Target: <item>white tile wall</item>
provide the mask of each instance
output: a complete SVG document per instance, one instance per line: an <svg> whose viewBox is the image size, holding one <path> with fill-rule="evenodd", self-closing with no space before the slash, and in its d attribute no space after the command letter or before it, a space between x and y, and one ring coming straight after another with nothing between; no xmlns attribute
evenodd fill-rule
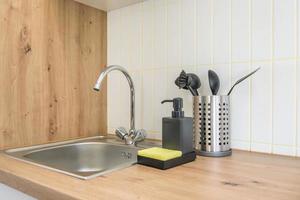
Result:
<svg viewBox="0 0 300 200"><path fill-rule="evenodd" d="M176 67L180 65L181 63L182 54L181 47L181 9L180 4L181 2L177 0L167 0L166 3L167 26L167 39L166 37L167 43L167 66L172 67Z"/></svg>
<svg viewBox="0 0 300 200"><path fill-rule="evenodd" d="M232 40L231 46L232 50L231 52L232 54L232 62L244 62L249 61L250 57L250 35L251 37L250 28L250 14L251 10L250 6L250 1L248 0L232 0L231 6L232 8L231 12L232 32L231 36Z"/></svg>
<svg viewBox="0 0 300 200"><path fill-rule="evenodd" d="M196 1L192 0L187 0L182 4L181 13L182 11L182 15L181 38L181 54L182 56L181 65L188 66L194 66L195 62L196 54L196 47L195 49L196 43Z"/></svg>
<svg viewBox="0 0 300 200"><path fill-rule="evenodd" d="M272 41L273 37L272 32L273 28L272 24L273 22L272 20L273 6L272 0L251 0L252 4L250 8L251 10L251 48L252 46L251 51L252 60L258 61L271 60L272 58Z"/></svg>
<svg viewBox="0 0 300 200"><path fill-rule="evenodd" d="M235 89L231 96L231 105L233 105L231 111L231 116L232 116L231 120L234 122L238 122L238 125L232 124L231 128L232 134L232 140L239 142L244 142L243 149L250 150L250 140L251 136L250 131L251 131L250 126L251 121L250 120L251 116L250 115L251 106L250 99L251 101L250 94L250 81L245 80L245 82ZM232 64L231 70L232 78L233 80L237 80L245 74L249 73L249 67L250 67L249 63L240 63L238 64ZM235 143L233 143L231 147L236 148Z"/></svg>
<svg viewBox="0 0 300 200"><path fill-rule="evenodd" d="M274 58L294 58L296 55L296 28L297 30L296 22L296 18L297 14L296 13L297 9L296 4L297 0L274 0L274 14L273 12L274 18Z"/></svg>
<svg viewBox="0 0 300 200"><path fill-rule="evenodd" d="M268 61L269 62L263 62L253 63L253 66L257 65L261 67L260 73L258 73L252 78L251 85L251 111L250 109L251 115L251 149L255 151L266 152L271 153L272 151L271 147L272 141L272 62ZM254 114L258 112L260 114Z"/></svg>
<svg viewBox="0 0 300 200"><path fill-rule="evenodd" d="M231 32L232 34L231 25L231 5L230 0L213 0L212 3L213 4L212 11L212 24L213 28L212 35L213 36L212 40L212 44L213 52L212 59L213 63L227 63L230 61L231 53L231 38ZM206 31L200 27L199 27L200 32L201 31Z"/></svg>
<svg viewBox="0 0 300 200"><path fill-rule="evenodd" d="M297 136L296 134L297 140L296 139L297 146L296 144L297 150L297 155L300 156L300 133L299 135L300 131L300 85L299 87L300 83L300 64L298 60L297 63L297 81L296 85L297 95L297 103L296 101L297 107L297 111L296 116L297 120L296 124L297 128Z"/></svg>
<svg viewBox="0 0 300 200"><path fill-rule="evenodd" d="M274 152L291 155L295 155L296 135L296 62L292 60L293 61L275 61L273 69L274 73L273 74L273 118L273 136Z"/></svg>
<svg viewBox="0 0 300 200"><path fill-rule="evenodd" d="M213 69L219 74L221 81L220 93L225 94L237 79L259 66L261 70L254 76L236 88L231 97L232 105L232 146L239 149L296 156L300 156L300 85L300 67L299 63L300 33L300 0L150 0L108 13L108 64L119 64L128 68L133 77L136 88L136 128L145 128L150 138L161 139L161 118L170 114L172 105L161 105L160 100L180 96L184 98L185 111L187 116L192 116L192 99L189 92L177 89L173 82L182 69L199 74L202 83L201 94L209 94L207 75L208 69ZM110 133L120 125L129 127L129 93L127 84L124 77L117 72L109 75L108 90L108 124Z"/></svg>
<svg viewBox="0 0 300 200"><path fill-rule="evenodd" d="M195 6L194 7L196 8L195 15L195 26L196 24L195 40L196 40L194 48L196 52L195 64L197 63L202 65L203 64L210 64L213 62L212 58L213 52L213 40L212 42L213 37L212 32L213 34L213 1L209 0L197 0L193 2L195 2Z"/></svg>

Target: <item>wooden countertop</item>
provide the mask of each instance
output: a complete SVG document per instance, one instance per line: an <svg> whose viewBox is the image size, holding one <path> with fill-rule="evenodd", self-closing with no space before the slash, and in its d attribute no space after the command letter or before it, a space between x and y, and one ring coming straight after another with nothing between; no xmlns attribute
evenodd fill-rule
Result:
<svg viewBox="0 0 300 200"><path fill-rule="evenodd" d="M39 199L59 200L72 199L92 200L95 199L128 199L132 200L137 199L164 199L168 200L197 199L205 199L256 200L277 200L300 200L300 158L296 158L239 151L234 151L232 157L218 158L197 157L197 161L164 171L139 165L137 165L90 180L85 181L55 172L36 166L12 159L3 154L0 154L0 182L22 191Z"/></svg>

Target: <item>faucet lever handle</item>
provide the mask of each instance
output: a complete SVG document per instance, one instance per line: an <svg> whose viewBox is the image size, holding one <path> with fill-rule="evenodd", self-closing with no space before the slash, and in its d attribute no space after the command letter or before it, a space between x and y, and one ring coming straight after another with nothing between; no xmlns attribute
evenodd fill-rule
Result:
<svg viewBox="0 0 300 200"><path fill-rule="evenodd" d="M146 130L142 129L140 129L138 130L135 131L134 139L133 137L134 142L138 142L143 141L146 137L147 135Z"/></svg>
<svg viewBox="0 0 300 200"><path fill-rule="evenodd" d="M124 140L125 137L128 136L127 130L123 127L120 127L116 129L115 132L115 133L117 136L118 137L123 140Z"/></svg>

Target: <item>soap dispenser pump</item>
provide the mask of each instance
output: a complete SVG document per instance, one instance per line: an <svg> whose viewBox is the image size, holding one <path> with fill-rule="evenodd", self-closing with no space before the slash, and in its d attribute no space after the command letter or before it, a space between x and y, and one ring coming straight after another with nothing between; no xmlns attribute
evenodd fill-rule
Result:
<svg viewBox="0 0 300 200"><path fill-rule="evenodd" d="M171 100L165 100L161 102L163 104L168 102L173 103L173 109L171 117L164 117L162 120L162 144L163 148L177 150L181 151L184 154L188 153L193 152L193 121L192 117L184 117L183 104L183 99L178 97Z"/></svg>
<svg viewBox="0 0 300 200"><path fill-rule="evenodd" d="M184 111L182 111L183 105L183 99L181 98L175 98L172 100L165 100L161 102L163 104L167 102L169 102L173 103L173 108L174 110L172 112L172 116L173 118L177 118L184 117Z"/></svg>

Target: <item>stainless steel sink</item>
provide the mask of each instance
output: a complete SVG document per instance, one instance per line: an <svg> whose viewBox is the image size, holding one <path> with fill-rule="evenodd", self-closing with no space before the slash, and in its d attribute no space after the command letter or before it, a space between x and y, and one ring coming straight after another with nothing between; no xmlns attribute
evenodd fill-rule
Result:
<svg viewBox="0 0 300 200"><path fill-rule="evenodd" d="M66 174L83 179L88 179L130 166L137 162L137 151L143 147L136 147L124 145L112 139L108 139L101 137L91 137L93 138L82 139L56 143L52 144L42 145L24 148L19 148L5 151L6 154L16 159L20 160L44 167Z"/></svg>

